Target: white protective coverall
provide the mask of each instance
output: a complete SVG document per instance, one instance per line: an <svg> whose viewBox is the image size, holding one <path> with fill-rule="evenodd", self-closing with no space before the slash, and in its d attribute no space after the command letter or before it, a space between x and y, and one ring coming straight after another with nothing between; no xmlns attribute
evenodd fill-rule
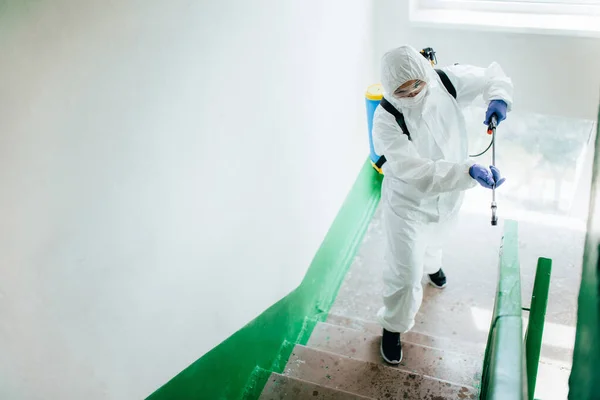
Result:
<svg viewBox="0 0 600 400"><path fill-rule="evenodd" d="M512 83L496 62L485 68L463 65L456 65L443 68L457 92L456 101L447 91L429 62L412 47L403 46L385 54L382 60L381 76L385 99L403 113L412 141L402 132L393 115L378 107L374 113L373 138L375 151L388 159L383 166L384 178L382 188L381 205L386 244L384 278L383 306L378 313L378 321L387 331L405 333L412 328L423 297L421 281L424 273L433 274L442 267L442 244L462 204L465 189L476 187L477 183L469 174L469 168L475 163L469 160L466 124L460 107L468 105L480 94L487 103L492 100L505 100L510 111L512 103ZM403 84L415 78L426 82L426 94L413 98L398 99L393 96L394 91Z"/></svg>

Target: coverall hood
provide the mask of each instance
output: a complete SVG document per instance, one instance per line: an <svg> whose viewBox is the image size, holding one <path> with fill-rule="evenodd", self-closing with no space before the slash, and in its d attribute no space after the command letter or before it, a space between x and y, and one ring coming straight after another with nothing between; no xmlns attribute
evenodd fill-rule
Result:
<svg viewBox="0 0 600 400"><path fill-rule="evenodd" d="M386 98L391 99L395 90L408 81L418 79L430 84L430 74L432 68L428 61L416 50L410 46L401 46L386 53L382 58L381 71L381 78L382 84Z"/></svg>

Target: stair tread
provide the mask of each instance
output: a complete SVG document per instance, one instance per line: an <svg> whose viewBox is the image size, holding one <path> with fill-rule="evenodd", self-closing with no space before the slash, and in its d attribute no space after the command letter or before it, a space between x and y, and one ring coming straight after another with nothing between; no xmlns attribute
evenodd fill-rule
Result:
<svg viewBox="0 0 600 400"><path fill-rule="evenodd" d="M315 383L324 386L378 399L409 399L466 400L477 399L477 390L466 385L460 385L396 368L370 362L353 359L321 350L314 349L300 345L296 345L284 370L284 375Z"/></svg>
<svg viewBox="0 0 600 400"><path fill-rule="evenodd" d="M272 373L260 396L259 400L281 400L285 399L294 400L301 400L309 398L316 400L374 400L371 398L328 387L296 378L275 373Z"/></svg>
<svg viewBox="0 0 600 400"><path fill-rule="evenodd" d="M438 337L423 332L411 331L402 335L403 339L408 342L425 346L442 349L472 356L483 359L485 352L485 344L476 343L458 340L453 337ZM364 332L373 335L381 335L382 329L378 322L348 317L337 314L329 314L326 323L333 325L345 327Z"/></svg>
<svg viewBox="0 0 600 400"><path fill-rule="evenodd" d="M459 384L471 386L480 381L483 358L459 353L443 349L429 347L416 343L409 342L409 335L403 335L403 361L397 368ZM380 344L381 334L375 335L350 328L320 322L314 329L307 346L319 350L323 350L350 358L380 364L385 364L380 355Z"/></svg>

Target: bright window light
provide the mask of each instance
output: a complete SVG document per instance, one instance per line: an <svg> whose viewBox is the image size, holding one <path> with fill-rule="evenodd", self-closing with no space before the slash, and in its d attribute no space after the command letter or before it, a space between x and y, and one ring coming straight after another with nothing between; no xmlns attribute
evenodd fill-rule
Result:
<svg viewBox="0 0 600 400"><path fill-rule="evenodd" d="M418 24L429 24L461 26L486 30L502 30L540 33L563 34L582 36L600 37L600 0L410 0L410 13L411 21Z"/></svg>
<svg viewBox="0 0 600 400"><path fill-rule="evenodd" d="M495 11L525 13L564 14L600 14L600 0L495 0L418 0L420 8L439 9L456 9L476 11Z"/></svg>

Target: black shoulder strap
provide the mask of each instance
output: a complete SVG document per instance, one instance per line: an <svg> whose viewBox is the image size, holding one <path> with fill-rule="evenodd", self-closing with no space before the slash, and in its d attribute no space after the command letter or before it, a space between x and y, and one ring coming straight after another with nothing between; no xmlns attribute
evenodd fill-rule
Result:
<svg viewBox="0 0 600 400"><path fill-rule="evenodd" d="M403 114L398 110L388 101L383 97L380 104L386 111L394 116L403 133L407 136L409 140L411 140L411 136L405 121ZM382 155L374 165L381 171L381 167L387 162L385 155Z"/></svg>
<svg viewBox="0 0 600 400"><path fill-rule="evenodd" d="M403 114L398 110L388 101L383 97L380 104L386 111L394 116L403 133L408 136L408 139L411 140L410 133L405 122Z"/></svg>
<svg viewBox="0 0 600 400"><path fill-rule="evenodd" d="M455 88L451 82L448 76L443 70L439 69L435 69L436 72L440 78L444 86L448 92L452 97L456 99L457 95L456 89Z"/></svg>

